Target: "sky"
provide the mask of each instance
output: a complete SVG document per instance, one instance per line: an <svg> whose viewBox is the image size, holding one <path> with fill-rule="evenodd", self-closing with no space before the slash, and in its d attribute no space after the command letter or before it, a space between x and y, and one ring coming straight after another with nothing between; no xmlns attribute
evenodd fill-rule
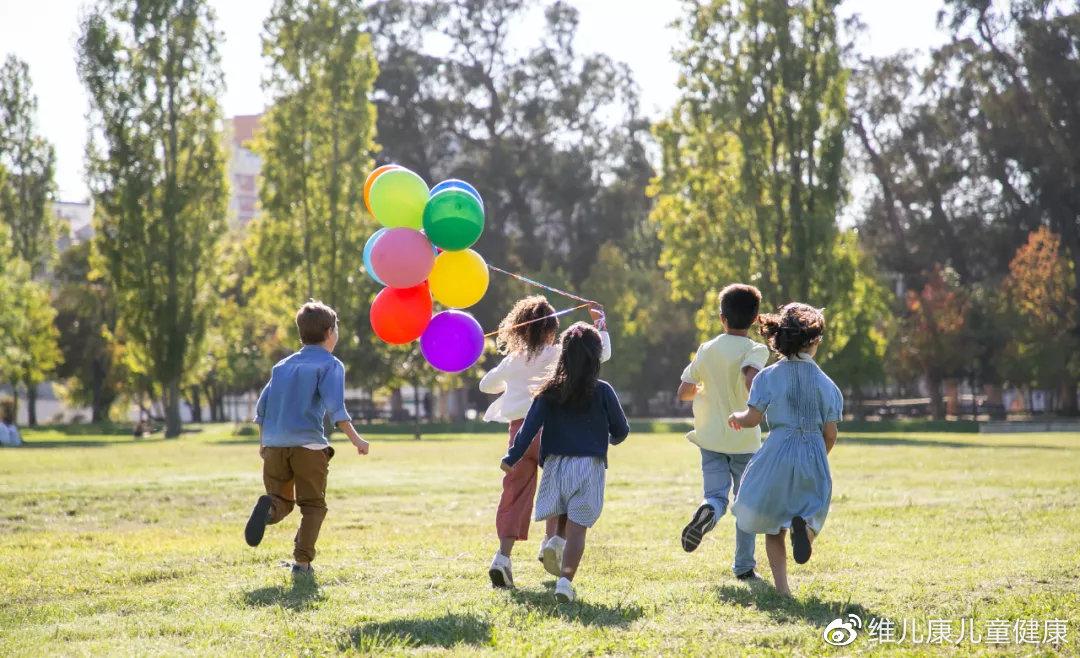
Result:
<svg viewBox="0 0 1080 658"><path fill-rule="evenodd" d="M80 201L87 197L83 166L86 131L87 97L77 76L75 59L78 19L86 0L0 0L0 58L13 54L29 63L34 91L38 97L38 128L56 147L59 200ZM678 71L670 53L678 41L678 34L667 26L680 14L680 0L569 0L581 11L577 47L580 52L602 52L631 66L641 91L642 106L651 117L660 117L676 100ZM273 0L212 0L225 41L220 48L227 89L222 104L227 116L260 113L265 106L260 84L263 69L259 41L263 17L268 13ZM927 49L945 40L936 28L936 15L942 0L907 0L901 3L884 0L848 0L841 9L844 16L858 13L868 28L858 47L866 55L889 55L901 50Z"/></svg>

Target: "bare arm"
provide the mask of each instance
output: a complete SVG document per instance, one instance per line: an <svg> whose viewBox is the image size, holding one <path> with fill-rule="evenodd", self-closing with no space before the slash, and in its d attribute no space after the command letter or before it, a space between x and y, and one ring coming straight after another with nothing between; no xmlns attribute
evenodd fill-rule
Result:
<svg viewBox="0 0 1080 658"><path fill-rule="evenodd" d="M356 447L360 455L367 455L369 451L369 443L358 435L350 420L343 420L336 423L336 427L345 433L350 442Z"/></svg>
<svg viewBox="0 0 1080 658"><path fill-rule="evenodd" d="M744 376L744 380L745 386L747 391L749 391L752 385L754 379L760 371L758 368L751 366L746 366L743 370Z"/></svg>
<svg viewBox="0 0 1080 658"><path fill-rule="evenodd" d="M837 422L826 422L823 427L823 433L826 449L826 453L829 454L836 443L838 432Z"/></svg>
<svg viewBox="0 0 1080 658"><path fill-rule="evenodd" d="M761 423L763 416L762 412L751 406L743 411L732 413L729 417L728 422L730 427L736 430L753 428L758 426Z"/></svg>
<svg viewBox="0 0 1080 658"><path fill-rule="evenodd" d="M677 394L678 400L686 402L687 401L692 401L696 396L698 389L698 385L694 383L682 381L680 384Z"/></svg>

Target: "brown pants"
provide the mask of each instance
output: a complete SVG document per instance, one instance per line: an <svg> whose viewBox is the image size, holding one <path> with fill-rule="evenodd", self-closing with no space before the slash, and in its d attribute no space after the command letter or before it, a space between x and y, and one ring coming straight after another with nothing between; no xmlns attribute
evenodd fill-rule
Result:
<svg viewBox="0 0 1080 658"><path fill-rule="evenodd" d="M541 441L538 433L523 456L503 478L503 489L496 513L496 530L499 538L513 537L520 541L528 540L529 527L532 520L533 502L537 486L539 450ZM510 422L510 446L512 446L518 430L524 422L522 419Z"/></svg>
<svg viewBox="0 0 1080 658"><path fill-rule="evenodd" d="M298 446L285 448L277 447L266 447L263 452L264 469L263 473L266 492L272 496L273 504L269 524L276 524L287 516L294 508L294 503L300 506L302 518L294 543L294 559L298 562L307 563L312 561L316 555L315 546L321 526L326 514L325 494L329 462L335 451L330 447L320 451Z"/></svg>

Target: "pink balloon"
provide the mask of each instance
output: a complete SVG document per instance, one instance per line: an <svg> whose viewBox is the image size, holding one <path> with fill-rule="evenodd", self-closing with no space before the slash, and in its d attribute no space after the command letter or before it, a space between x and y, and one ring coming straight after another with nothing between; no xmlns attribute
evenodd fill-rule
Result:
<svg viewBox="0 0 1080 658"><path fill-rule="evenodd" d="M423 283L428 277L434 265L435 256L430 241L419 231L409 228L399 227L388 229L376 242L371 252L371 263L376 276L388 286L394 288L409 288Z"/></svg>

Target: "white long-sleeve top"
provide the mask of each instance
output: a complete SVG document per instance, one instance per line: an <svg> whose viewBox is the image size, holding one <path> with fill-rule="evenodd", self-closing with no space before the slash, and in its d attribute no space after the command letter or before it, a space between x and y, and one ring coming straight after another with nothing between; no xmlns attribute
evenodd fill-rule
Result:
<svg viewBox="0 0 1080 658"><path fill-rule="evenodd" d="M488 408L482 420L488 422L509 422L525 418L531 405L534 393L543 382L547 375L550 367L557 362L561 349L556 345L548 345L539 353L531 358L524 354L516 352L508 355L493 369L486 374L479 383L480 391L489 394L502 394ZM611 346L608 332L600 331L602 346L601 362L605 362L611 358Z"/></svg>

